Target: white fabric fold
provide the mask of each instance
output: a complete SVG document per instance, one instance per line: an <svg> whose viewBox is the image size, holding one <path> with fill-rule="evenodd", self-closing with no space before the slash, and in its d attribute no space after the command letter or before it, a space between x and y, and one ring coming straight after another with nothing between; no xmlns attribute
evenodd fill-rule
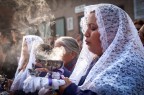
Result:
<svg viewBox="0 0 144 95"><path fill-rule="evenodd" d="M56 90L60 88L58 87L65 84L65 81L61 79L51 79L52 85L49 85L50 79L45 77L40 77L30 76L24 81L23 90L23 91L27 93L30 92L35 92L36 90L40 90L40 94L41 93L43 93L41 91L48 91L50 89Z"/></svg>

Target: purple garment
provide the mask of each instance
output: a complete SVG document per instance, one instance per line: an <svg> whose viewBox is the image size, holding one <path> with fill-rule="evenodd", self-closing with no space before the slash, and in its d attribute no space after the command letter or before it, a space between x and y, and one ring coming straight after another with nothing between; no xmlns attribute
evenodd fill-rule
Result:
<svg viewBox="0 0 144 95"><path fill-rule="evenodd" d="M78 88L78 86L82 85L84 83L85 79L87 76L89 72L93 66L94 64L98 59L99 58L97 58L93 60L90 65L89 68L84 76L83 75L78 85L77 87L77 85L73 83L68 86L64 91L63 95L97 95L97 94L89 90L87 90L83 91Z"/></svg>

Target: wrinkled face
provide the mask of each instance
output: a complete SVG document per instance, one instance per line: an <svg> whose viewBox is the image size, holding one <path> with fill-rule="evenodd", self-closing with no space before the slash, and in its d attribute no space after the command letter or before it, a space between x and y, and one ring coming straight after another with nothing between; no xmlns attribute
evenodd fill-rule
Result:
<svg viewBox="0 0 144 95"><path fill-rule="evenodd" d="M99 56L102 55L102 50L100 38L100 33L98 31L98 26L96 22L96 20L95 13L90 13L89 17L88 15L87 28L88 26L87 30L85 34L86 40L85 39L87 46L88 44L88 49L93 53L99 55Z"/></svg>
<svg viewBox="0 0 144 95"><path fill-rule="evenodd" d="M67 51L63 54L62 59L63 62L65 66L66 65L77 55L74 55L72 51L70 52ZM59 42L55 42L54 47L62 47L63 45ZM65 47L64 47L65 49L67 48Z"/></svg>

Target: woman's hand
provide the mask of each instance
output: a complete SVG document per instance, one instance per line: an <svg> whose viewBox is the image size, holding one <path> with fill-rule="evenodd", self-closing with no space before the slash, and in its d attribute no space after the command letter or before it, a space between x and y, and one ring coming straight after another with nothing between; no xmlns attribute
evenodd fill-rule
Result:
<svg viewBox="0 0 144 95"><path fill-rule="evenodd" d="M59 91L61 95L62 95L62 94L67 87L72 83L68 77L62 77L62 78L65 82L65 84L61 86L60 85Z"/></svg>
<svg viewBox="0 0 144 95"><path fill-rule="evenodd" d="M44 72L48 72L48 69L46 68L36 68L35 71Z"/></svg>
<svg viewBox="0 0 144 95"><path fill-rule="evenodd" d="M40 63L36 62L35 66L40 67L42 67L42 63L41 65Z"/></svg>

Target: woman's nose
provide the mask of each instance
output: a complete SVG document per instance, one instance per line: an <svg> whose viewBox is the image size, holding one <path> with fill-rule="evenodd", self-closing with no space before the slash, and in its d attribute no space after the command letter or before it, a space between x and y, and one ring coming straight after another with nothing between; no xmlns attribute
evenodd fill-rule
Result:
<svg viewBox="0 0 144 95"><path fill-rule="evenodd" d="M90 33L89 35L89 30L87 29L84 35L86 36L84 37L89 37Z"/></svg>

